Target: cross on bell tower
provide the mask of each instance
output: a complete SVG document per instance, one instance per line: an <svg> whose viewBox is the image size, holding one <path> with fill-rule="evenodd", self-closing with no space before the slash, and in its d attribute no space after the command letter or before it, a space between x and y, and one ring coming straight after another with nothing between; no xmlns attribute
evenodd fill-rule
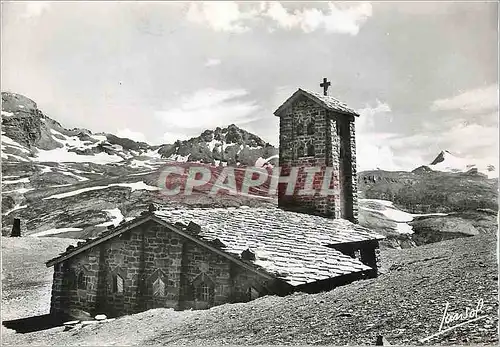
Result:
<svg viewBox="0 0 500 347"><path fill-rule="evenodd" d="M331 82L327 81L327 78L323 78L323 82L319 86L323 88L323 95L326 96L328 95L327 92L328 89L331 84Z"/></svg>

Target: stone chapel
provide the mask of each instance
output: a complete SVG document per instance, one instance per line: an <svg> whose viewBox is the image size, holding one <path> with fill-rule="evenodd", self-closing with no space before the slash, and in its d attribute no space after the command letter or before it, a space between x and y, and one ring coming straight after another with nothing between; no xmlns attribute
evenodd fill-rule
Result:
<svg viewBox="0 0 500 347"><path fill-rule="evenodd" d="M202 309L226 303L245 302L266 295L285 295L297 291L312 293L331 289L361 279L377 276L379 263L379 241L384 237L357 224L356 164L354 123L357 113L325 92L329 83L325 80L322 84L325 88L323 95L298 88L274 113L280 119L280 166L332 166L339 183L338 193L327 196L302 196L280 197L277 208L158 208L147 211L137 218L105 231L97 237L67 248L65 252L45 264L54 267L51 303L51 315L66 319L74 308L94 314L105 314L109 317L134 313L153 308L166 307L177 309Z"/></svg>

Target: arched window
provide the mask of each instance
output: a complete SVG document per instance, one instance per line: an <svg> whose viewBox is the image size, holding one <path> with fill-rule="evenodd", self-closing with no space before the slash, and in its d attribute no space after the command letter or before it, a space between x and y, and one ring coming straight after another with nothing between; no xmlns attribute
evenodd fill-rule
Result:
<svg viewBox="0 0 500 347"><path fill-rule="evenodd" d="M172 281L169 281L167 276L162 270L158 268L149 276L147 280L150 291L151 294L156 297L162 297L166 295L166 290L167 286L171 286L174 285L169 283Z"/></svg>
<svg viewBox="0 0 500 347"><path fill-rule="evenodd" d="M69 289L76 289L77 285L77 281L75 272L74 271L74 270L69 269L65 269L66 273L63 280L63 284Z"/></svg>
<svg viewBox="0 0 500 347"><path fill-rule="evenodd" d="M248 298L249 300L253 300L258 298L260 294L259 293L254 287L249 287L247 292Z"/></svg>
<svg viewBox="0 0 500 347"><path fill-rule="evenodd" d="M298 123L296 129L297 135L299 135L299 136L304 134L304 125L302 123Z"/></svg>
<svg viewBox="0 0 500 347"><path fill-rule="evenodd" d="M113 292L116 293L123 293L124 291L124 278L119 274L115 274L113 280Z"/></svg>
<svg viewBox="0 0 500 347"><path fill-rule="evenodd" d="M308 144L307 149L307 156L314 156L315 154L315 148L313 143L309 143L311 144Z"/></svg>
<svg viewBox="0 0 500 347"><path fill-rule="evenodd" d="M204 273L202 273L194 279L192 283L194 287L195 297L196 301L202 301L212 305L214 301L215 291L215 285L213 281Z"/></svg>
<svg viewBox="0 0 500 347"><path fill-rule="evenodd" d="M305 147L303 143L299 143L299 144L297 148L297 157L303 157L305 154Z"/></svg>
<svg viewBox="0 0 500 347"><path fill-rule="evenodd" d="M86 277L83 271L81 271L78 275L77 284L77 288L79 289L83 289L83 290L87 289L87 275Z"/></svg>
<svg viewBox="0 0 500 347"><path fill-rule="evenodd" d="M153 283L153 295L156 296L165 296L165 284L163 280L159 275Z"/></svg>
<svg viewBox="0 0 500 347"><path fill-rule="evenodd" d="M196 298L197 300L206 302L211 303L213 302L214 292L214 288L211 284L207 283L202 283L196 287L195 288L196 294Z"/></svg>
<svg viewBox="0 0 500 347"><path fill-rule="evenodd" d="M312 120L308 123L307 128L307 134L309 135L313 135L315 131L315 124L314 120Z"/></svg>

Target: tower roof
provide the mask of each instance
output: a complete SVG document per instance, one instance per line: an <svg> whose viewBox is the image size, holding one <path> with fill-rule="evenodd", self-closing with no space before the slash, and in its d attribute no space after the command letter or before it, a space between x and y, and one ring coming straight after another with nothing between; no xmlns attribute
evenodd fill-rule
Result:
<svg viewBox="0 0 500 347"><path fill-rule="evenodd" d="M331 96L327 96L314 92L309 91L299 88L296 92L285 101L274 113L274 115L278 116L287 108L298 98L301 96L304 96L323 107L327 109L338 113L355 116L359 116L359 114L353 109L347 106L346 104Z"/></svg>

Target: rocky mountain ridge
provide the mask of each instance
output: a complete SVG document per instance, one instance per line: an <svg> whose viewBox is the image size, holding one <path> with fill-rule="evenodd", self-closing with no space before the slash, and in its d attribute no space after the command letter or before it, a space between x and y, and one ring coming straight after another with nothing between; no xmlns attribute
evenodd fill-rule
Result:
<svg viewBox="0 0 500 347"><path fill-rule="evenodd" d="M174 161L207 163L215 165L254 165L257 160L263 160L277 154L277 149L257 136L246 131L233 124L225 128L217 128L213 130L205 130L200 136L184 141L177 141L173 144L166 144L155 146L107 133L93 133L89 130L80 128L66 129L58 122L45 115L33 100L19 94L2 92L2 159L10 161L65 162L90 162L102 164L120 163L134 167L139 166L154 166L155 159L165 159Z"/></svg>

